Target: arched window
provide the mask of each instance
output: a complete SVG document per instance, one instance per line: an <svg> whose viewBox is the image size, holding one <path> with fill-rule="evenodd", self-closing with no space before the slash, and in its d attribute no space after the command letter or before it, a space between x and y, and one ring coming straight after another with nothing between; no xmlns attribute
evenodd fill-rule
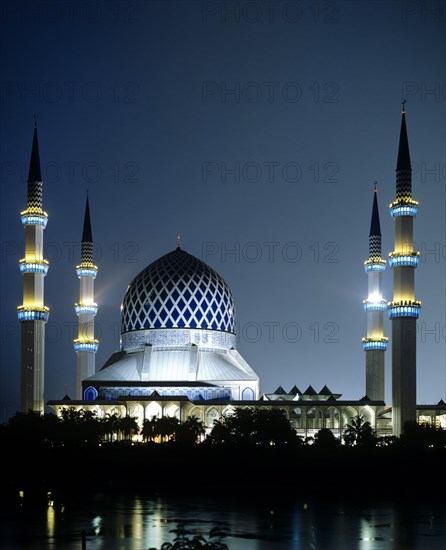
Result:
<svg viewBox="0 0 446 550"><path fill-rule="evenodd" d="M252 388L248 387L247 387L242 390L242 400L254 400L254 392Z"/></svg>
<svg viewBox="0 0 446 550"><path fill-rule="evenodd" d="M84 400L91 401L93 401L97 399L98 393L96 389L94 387L90 386L84 390Z"/></svg>

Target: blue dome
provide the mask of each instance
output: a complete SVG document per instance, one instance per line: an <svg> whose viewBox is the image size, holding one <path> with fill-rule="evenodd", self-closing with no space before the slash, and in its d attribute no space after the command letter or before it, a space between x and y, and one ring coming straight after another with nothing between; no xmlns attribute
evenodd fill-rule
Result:
<svg viewBox="0 0 446 550"><path fill-rule="evenodd" d="M222 277L201 260L179 248L153 262L137 275L130 284L123 300L121 323L121 333L151 329L176 329L180 328L205 329L235 333L234 312L234 303L231 291Z"/></svg>

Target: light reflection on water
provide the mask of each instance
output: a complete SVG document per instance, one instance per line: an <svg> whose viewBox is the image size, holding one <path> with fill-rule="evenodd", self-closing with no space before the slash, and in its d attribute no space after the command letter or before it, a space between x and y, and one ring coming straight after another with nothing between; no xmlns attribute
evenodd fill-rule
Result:
<svg viewBox="0 0 446 550"><path fill-rule="evenodd" d="M444 550L446 546L446 505L438 503L429 504L417 502L386 502L365 504L365 501L344 501L328 495L316 500L305 502L297 498L282 497L249 499L220 497L169 497L129 496L106 494L80 500L61 502L55 499L52 506L31 507L23 506L16 510L10 510L0 517L0 548L7 550L82 550L82 531L86 532L86 550L147 550L152 547L159 550L164 542L172 541L175 535L171 531L184 521L190 531L208 538L212 527L226 527L231 534L224 539L230 550L424 550Z"/></svg>

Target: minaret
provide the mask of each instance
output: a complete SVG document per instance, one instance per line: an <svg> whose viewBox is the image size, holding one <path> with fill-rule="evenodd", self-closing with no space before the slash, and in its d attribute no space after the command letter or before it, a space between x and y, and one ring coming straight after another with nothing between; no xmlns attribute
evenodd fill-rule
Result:
<svg viewBox="0 0 446 550"><path fill-rule="evenodd" d="M80 302L75 305L75 310L78 317L78 338L74 340L74 349L76 353L76 399L83 399L82 390L82 381L95 373L95 354L98 348L98 341L94 336L94 318L97 312L97 305L94 301L94 282L98 269L93 263L93 243L88 196L87 196L83 229L81 248L81 263L76 268L77 275L80 281Z"/></svg>
<svg viewBox="0 0 446 550"><path fill-rule="evenodd" d="M381 234L376 183L375 183L373 204L369 238L369 258L364 264L368 279L368 298L363 302L367 317L367 337L363 339L363 348L366 353L366 395L372 400L384 401L384 353L387 348L388 338L384 337L383 319L387 304L382 295L382 276L386 263L381 256Z"/></svg>
<svg viewBox="0 0 446 550"><path fill-rule="evenodd" d="M21 324L21 412L32 411L44 413L44 377L45 355L45 325L48 319L49 311L44 304L44 279L48 270L48 263L43 257L43 231L47 225L48 215L42 208L42 190L43 184L41 175L38 143L37 126L37 121L34 126L34 131L27 187L27 208L21 214L21 220L25 230L25 257L20 262L20 270L23 276L23 304L18 307L18 317Z"/></svg>
<svg viewBox="0 0 446 550"><path fill-rule="evenodd" d="M396 174L396 200L390 204L390 213L394 220L395 233L394 244L394 251L389 254L389 264L393 271L393 301L388 303L388 311L392 324L392 427L394 436L401 436L406 421L416 421L416 320L419 316L421 303L415 300L414 287L414 272L419 260L419 253L414 251L413 234L413 220L417 213L418 202L412 199L411 168L404 106L405 100L403 106Z"/></svg>

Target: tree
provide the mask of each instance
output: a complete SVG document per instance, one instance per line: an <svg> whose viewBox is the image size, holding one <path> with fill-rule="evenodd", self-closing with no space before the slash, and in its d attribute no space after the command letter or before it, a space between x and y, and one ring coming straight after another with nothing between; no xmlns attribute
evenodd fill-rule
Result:
<svg viewBox="0 0 446 550"><path fill-rule="evenodd" d="M73 407L63 407L60 414L61 422L61 439L67 444L83 445L88 444L97 444L101 441L102 435L102 424L94 411L82 409L77 409Z"/></svg>
<svg viewBox="0 0 446 550"><path fill-rule="evenodd" d="M139 426L136 417L132 417L128 415L125 416L118 419L118 433L122 434L123 439L127 440L131 439L133 435L139 434Z"/></svg>
<svg viewBox="0 0 446 550"><path fill-rule="evenodd" d="M177 427L176 436L176 441L180 442L195 443L199 442L201 438L205 433L205 430L202 422L195 416L190 416L187 420Z"/></svg>
<svg viewBox="0 0 446 550"><path fill-rule="evenodd" d="M442 448L446 447L446 430L429 424L420 424L415 421L411 422L406 422L404 425L403 431L399 442L402 446L414 449L429 448L429 447L436 448Z"/></svg>
<svg viewBox="0 0 446 550"><path fill-rule="evenodd" d="M337 449L339 446L339 439L337 439L331 430L327 428L322 428L315 434L314 441L314 445L316 449L323 450L328 450L326 451Z"/></svg>
<svg viewBox="0 0 446 550"><path fill-rule="evenodd" d="M144 441L148 441L152 442L155 438L157 434L157 425L158 419L155 415L150 419L145 419L143 422L143 426L141 431Z"/></svg>
<svg viewBox="0 0 446 550"><path fill-rule="evenodd" d="M262 409L240 408L235 410L232 414L223 416L221 420L215 421L211 432L208 438L210 443L246 445L260 445L264 446L294 444L299 441L284 411L280 409Z"/></svg>
<svg viewBox="0 0 446 550"><path fill-rule="evenodd" d="M102 433L106 441L110 442L113 441L115 435L117 437L119 429L119 423L120 417L115 413L112 414L108 413L102 419L101 423L102 425Z"/></svg>
<svg viewBox="0 0 446 550"><path fill-rule="evenodd" d="M351 446L355 445L360 446L374 446L376 443L376 436L371 426L370 422L364 420L363 416L358 414L352 418L350 424L347 424L343 437L345 444Z"/></svg>
<svg viewBox="0 0 446 550"><path fill-rule="evenodd" d="M33 445L40 444L45 440L45 429L44 416L39 412L29 410L28 413L18 412L8 420L6 427L6 432L7 434L15 444L29 444Z"/></svg>
<svg viewBox="0 0 446 550"><path fill-rule="evenodd" d="M224 418L221 420L216 420L214 421L212 429L210 433L207 437L205 441L206 443L215 444L226 444L231 442L231 436L229 427L227 426Z"/></svg>
<svg viewBox="0 0 446 550"><path fill-rule="evenodd" d="M174 417L163 416L157 420L156 427L156 431L155 435L161 437L161 442L170 441L175 439L176 432L180 423L178 419Z"/></svg>

